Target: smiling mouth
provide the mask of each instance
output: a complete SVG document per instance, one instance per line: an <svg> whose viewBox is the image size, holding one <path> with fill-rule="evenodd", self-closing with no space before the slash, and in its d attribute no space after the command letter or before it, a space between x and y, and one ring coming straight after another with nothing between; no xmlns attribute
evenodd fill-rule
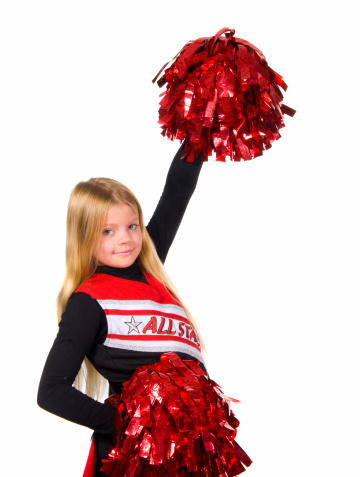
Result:
<svg viewBox="0 0 360 477"><path fill-rule="evenodd" d="M116 254L115 255L123 256L131 254L134 251L131 249L128 250L114 253Z"/></svg>

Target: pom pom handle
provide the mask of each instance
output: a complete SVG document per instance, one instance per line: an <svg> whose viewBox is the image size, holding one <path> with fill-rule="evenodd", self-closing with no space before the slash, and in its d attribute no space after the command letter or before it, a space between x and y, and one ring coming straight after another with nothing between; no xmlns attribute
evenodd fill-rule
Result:
<svg viewBox="0 0 360 477"><path fill-rule="evenodd" d="M228 39L233 37L235 33L235 29L224 27L216 33L215 37L214 35L212 46L210 50L210 54L212 54L216 45L217 42L220 36L225 33L226 38L228 38Z"/></svg>

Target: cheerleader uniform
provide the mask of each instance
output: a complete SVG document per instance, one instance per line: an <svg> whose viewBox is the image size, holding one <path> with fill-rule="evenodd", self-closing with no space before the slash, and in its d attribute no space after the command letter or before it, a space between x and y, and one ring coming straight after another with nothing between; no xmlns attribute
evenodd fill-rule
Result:
<svg viewBox="0 0 360 477"><path fill-rule="evenodd" d="M98 267L94 276L80 286L70 298L61 320L58 333L47 359L40 382L38 394L38 403L40 407L59 416L94 430L95 469L94 477L106 476L100 470L102 463L112 448L116 428L114 423L115 409L92 399L72 386L85 355L109 382L110 394L121 394L123 385L140 366L156 363L164 352L175 351L181 359L198 359L205 370L196 334L182 309L168 291L156 279L142 272L136 261L129 268ZM180 159L183 148L179 149L170 167L164 190L157 207L147 227L160 259L164 262L190 199L195 189L202 164L201 157L190 163Z"/></svg>

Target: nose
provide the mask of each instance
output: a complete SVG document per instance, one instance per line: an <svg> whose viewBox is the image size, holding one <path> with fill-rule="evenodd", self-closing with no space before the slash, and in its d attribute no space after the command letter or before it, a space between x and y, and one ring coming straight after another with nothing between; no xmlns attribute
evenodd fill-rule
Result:
<svg viewBox="0 0 360 477"><path fill-rule="evenodd" d="M126 229L122 229L117 231L118 238L117 240L118 244L125 244L130 242L131 241L131 237L130 232L126 227Z"/></svg>

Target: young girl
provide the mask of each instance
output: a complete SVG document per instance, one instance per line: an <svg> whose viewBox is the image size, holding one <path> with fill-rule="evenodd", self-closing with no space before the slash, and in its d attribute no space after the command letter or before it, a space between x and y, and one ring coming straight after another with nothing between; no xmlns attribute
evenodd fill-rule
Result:
<svg viewBox="0 0 360 477"><path fill-rule="evenodd" d="M158 364L163 353L174 352L183 360L198 360L201 367L205 370L199 335L195 323L162 266L196 185L202 162L200 156L191 163L180 159L182 152L181 147L171 165L163 193L148 226L144 226L141 208L136 198L125 186L113 180L101 178L79 183L72 192L69 203L67 223L66 270L64 282L58 297L59 330L46 362L39 386L38 404L48 411L94 430L93 445L85 473L86 477L107 475L99 470L113 447L117 428L115 424L116 407L96 401L107 379L111 394L121 395L124 385L140 366ZM85 381L86 395L80 391Z"/></svg>

